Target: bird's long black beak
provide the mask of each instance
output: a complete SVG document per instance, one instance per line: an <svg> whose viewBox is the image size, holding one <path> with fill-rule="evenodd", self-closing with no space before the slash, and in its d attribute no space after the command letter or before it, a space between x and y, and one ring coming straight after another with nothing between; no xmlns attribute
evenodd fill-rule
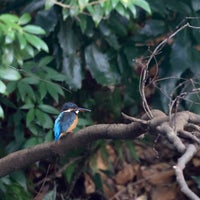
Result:
<svg viewBox="0 0 200 200"><path fill-rule="evenodd" d="M77 110L81 112L91 112L91 110L89 109L78 107Z"/></svg>

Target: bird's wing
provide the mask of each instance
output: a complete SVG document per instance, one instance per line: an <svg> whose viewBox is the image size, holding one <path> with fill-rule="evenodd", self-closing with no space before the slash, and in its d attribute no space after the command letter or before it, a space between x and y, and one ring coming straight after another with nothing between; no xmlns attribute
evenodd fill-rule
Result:
<svg viewBox="0 0 200 200"><path fill-rule="evenodd" d="M67 112L63 112L65 111L61 112L55 121L54 128L54 136L56 141L59 140L61 133L66 133L70 127L73 123L76 118L76 117L75 113Z"/></svg>
<svg viewBox="0 0 200 200"><path fill-rule="evenodd" d="M61 112L56 119L54 125L54 135L55 141L59 140L60 135L62 131L61 130L60 120L62 119L63 113L64 112Z"/></svg>
<svg viewBox="0 0 200 200"><path fill-rule="evenodd" d="M64 112L62 116L62 119L60 120L61 130L63 132L68 132L68 131L70 127L73 123L76 118L76 114L72 112Z"/></svg>

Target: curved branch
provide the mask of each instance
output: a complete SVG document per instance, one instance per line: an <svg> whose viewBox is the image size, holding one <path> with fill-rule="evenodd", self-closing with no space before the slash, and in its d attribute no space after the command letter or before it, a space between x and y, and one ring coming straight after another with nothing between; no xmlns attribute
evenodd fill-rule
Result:
<svg viewBox="0 0 200 200"><path fill-rule="evenodd" d="M177 181L180 186L181 190L189 199L196 200L200 200L200 199L188 186L184 177L183 172L184 169L186 165L193 157L198 150L199 149L194 146L196 145L190 144L186 150L186 151L178 160L178 162L176 166L174 166L175 171L177 179Z"/></svg>
<svg viewBox="0 0 200 200"><path fill-rule="evenodd" d="M4 158L0 159L0 178L16 170L22 169L35 162L41 160L46 160L47 158L51 158L59 155L61 156L68 153L72 149L82 147L99 139L133 139L144 133L147 127L136 122L137 123L125 124L105 124L95 125L82 129L74 134L69 134L61 140L57 142L51 142L42 144L26 149L20 150L10 154Z"/></svg>

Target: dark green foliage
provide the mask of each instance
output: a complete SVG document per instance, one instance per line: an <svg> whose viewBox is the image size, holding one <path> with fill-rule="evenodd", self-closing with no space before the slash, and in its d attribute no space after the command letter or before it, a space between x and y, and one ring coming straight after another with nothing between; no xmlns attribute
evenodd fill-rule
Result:
<svg viewBox="0 0 200 200"><path fill-rule="evenodd" d="M14 199L23 199L21 200L31 199L31 195L28 191L27 184L27 180L23 172L19 171L14 173L9 176L3 177L0 181L0 191L1 199L9 200Z"/></svg>
<svg viewBox="0 0 200 200"><path fill-rule="evenodd" d="M192 178L194 179L196 183L198 188L200 188L200 177L198 176L193 176Z"/></svg>
<svg viewBox="0 0 200 200"><path fill-rule="evenodd" d="M59 109L63 103L69 100L75 102L79 105L92 109L92 114L81 114L78 129L96 123L111 123L120 121L121 110L133 115L142 112L139 92L139 76L142 69L133 59L141 58L146 61L154 48L174 31L188 21L194 26L200 26L199 18L186 19L186 16L199 17L200 8L198 0L182 1L162 0L113 0L90 4L95 1L81 0L65 0L62 5L67 4L66 8L54 5L49 1L36 1L18 1L6 2L0 9L0 56L0 116L2 120L0 124L0 138L1 156L17 150L53 140L53 123ZM199 88L199 65L200 61L199 50L199 30L186 28L178 34L156 55L156 59L159 64L158 78L170 78L156 83L159 90L153 88L148 97L149 104L155 108L160 108L168 111L169 98L174 98L182 92L188 92L195 87ZM22 181L9 176L4 178L0 182L1 194L8 200L7 194L9 190L10 199L23 199L31 199L29 190L33 192L34 188L23 189L28 181L34 182L28 179L29 172L21 172ZM199 101L199 97L195 94L191 94L186 97L186 101L181 103L179 109L188 109L200 113L199 105L194 103ZM120 158L123 159L122 142L127 148L136 161L138 158L131 142L125 142L118 141L113 144ZM74 162L64 170L65 181L64 187L72 181L79 162ZM94 172L94 181L98 189L102 190L102 184L98 173ZM46 195L46 199L50 198L55 199L57 182ZM69 162L71 158L82 154L83 150L71 155L67 155L62 164ZM105 148L106 142L102 142L95 146L93 155L99 147ZM38 164L34 173L41 172L42 165ZM192 86L187 83L188 78L195 80ZM156 64L155 59L150 64L150 69ZM87 172L91 171L87 165L88 169L83 168ZM105 153L104 158L109 155Z"/></svg>

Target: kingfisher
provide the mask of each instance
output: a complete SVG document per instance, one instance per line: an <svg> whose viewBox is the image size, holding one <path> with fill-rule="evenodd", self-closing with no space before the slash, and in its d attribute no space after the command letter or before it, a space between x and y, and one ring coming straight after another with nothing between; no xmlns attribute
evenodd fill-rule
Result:
<svg viewBox="0 0 200 200"><path fill-rule="evenodd" d="M75 104L71 102L68 102L64 104L60 113L56 119L54 125L54 135L55 141L57 141L68 133L71 133L76 126L77 126L78 122L78 113L81 112L90 112L91 110L84 108L79 107Z"/></svg>

